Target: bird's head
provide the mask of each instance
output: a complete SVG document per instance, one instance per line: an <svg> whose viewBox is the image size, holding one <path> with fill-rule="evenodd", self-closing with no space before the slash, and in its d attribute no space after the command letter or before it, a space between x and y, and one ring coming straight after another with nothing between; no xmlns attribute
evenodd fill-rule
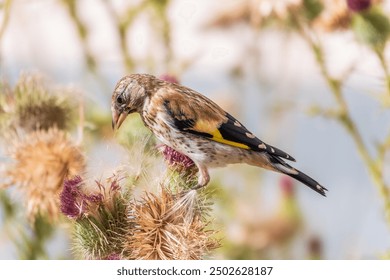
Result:
<svg viewBox="0 0 390 280"><path fill-rule="evenodd" d="M112 96L111 110L112 112L112 125L113 129L118 129L126 118L128 114L136 112L141 112L144 104L145 99L148 95L148 91L150 91L150 81L156 78L149 75L134 74L132 75L126 76L119 81L116 86Z"/></svg>

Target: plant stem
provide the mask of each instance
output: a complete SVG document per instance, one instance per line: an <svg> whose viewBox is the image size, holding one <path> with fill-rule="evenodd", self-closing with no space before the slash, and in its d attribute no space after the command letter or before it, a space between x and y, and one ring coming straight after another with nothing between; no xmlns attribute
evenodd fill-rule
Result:
<svg viewBox="0 0 390 280"><path fill-rule="evenodd" d="M118 15L113 6L112 1L105 0L103 2L106 6L108 12L111 16L114 22L116 31L118 32L119 41L120 45L120 51L122 55L125 67L127 72L132 72L135 70L136 64L129 50L128 42L127 37L127 32L129 28L133 23L137 16L147 7L148 1L143 1L136 6L128 9L123 16Z"/></svg>
<svg viewBox="0 0 390 280"><path fill-rule="evenodd" d="M12 4L12 0L6 0L3 4L3 8L4 10L3 15L3 19L0 28L0 42L4 34L9 21L10 16L10 12Z"/></svg>
<svg viewBox="0 0 390 280"><path fill-rule="evenodd" d="M77 144L80 145L82 144L84 137L85 116L84 111L84 101L82 97L81 97L79 101L78 107L79 123L77 128L78 132L78 135Z"/></svg>
<svg viewBox="0 0 390 280"><path fill-rule="evenodd" d="M390 75L388 67L384 54L384 49L380 50L376 50L375 52L379 60L385 76L384 79L385 77L386 88L387 94L390 98Z"/></svg>
<svg viewBox="0 0 390 280"><path fill-rule="evenodd" d="M12 0L6 0L3 4L3 19L0 26L0 42L1 42L4 35L9 22L11 8L12 4ZM1 51L0 54L0 63L2 60L1 55Z"/></svg>
<svg viewBox="0 0 390 280"><path fill-rule="evenodd" d="M320 44L315 42L305 35L305 38L308 42L314 54L321 71L321 73L331 90L336 100L339 107L339 112L338 119L351 137L355 144L360 155L370 174L372 179L383 199L385 211L385 217L389 226L390 226L390 197L389 189L383 178L381 164L375 161L368 151L368 150L358 129L350 114L348 107L343 95L341 82L331 77L326 67L323 50ZM381 59L386 74L387 86L390 93L390 77L388 74L386 65L384 60Z"/></svg>
<svg viewBox="0 0 390 280"><path fill-rule="evenodd" d="M97 67L97 63L92 51L88 44L88 40L87 39L88 35L88 31L87 27L82 21L79 16L77 6L77 1L73 0L62 0L62 1L68 9L68 11L72 21L73 21L77 30L79 36L81 40L82 44L83 51L87 66L91 72L97 75L98 70Z"/></svg>

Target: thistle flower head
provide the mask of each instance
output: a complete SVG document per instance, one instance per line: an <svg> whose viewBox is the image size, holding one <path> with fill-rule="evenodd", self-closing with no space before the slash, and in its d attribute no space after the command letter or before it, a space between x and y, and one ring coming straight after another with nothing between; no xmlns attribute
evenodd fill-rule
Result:
<svg viewBox="0 0 390 280"><path fill-rule="evenodd" d="M339 30L346 30L350 26L352 17L351 18L351 13L347 5L346 1L342 0L329 0L324 3L324 10L315 21L313 25L321 30L328 32L331 32Z"/></svg>
<svg viewBox="0 0 390 280"><path fill-rule="evenodd" d="M247 23L247 22L251 23L255 21L254 19L258 19L258 13L253 10L251 6L251 1L239 1L239 3L233 8L235 9L230 8L223 11L218 14L208 23L207 23L206 27L221 28L227 28L239 23Z"/></svg>
<svg viewBox="0 0 390 280"><path fill-rule="evenodd" d="M161 75L160 78L162 80L172 83L177 83L175 84L179 83L178 79L174 76L169 74L163 74L165 75Z"/></svg>
<svg viewBox="0 0 390 280"><path fill-rule="evenodd" d="M166 145L163 145L159 147L159 149L162 153L164 157L164 158L169 166L172 167L185 170L190 169L195 166L194 162L187 156L181 153Z"/></svg>
<svg viewBox="0 0 390 280"><path fill-rule="evenodd" d="M63 90L60 91L51 87L40 77L36 75L25 75L20 78L14 89L9 91L7 94L7 99L2 101L2 103L6 103L7 113L10 119L12 125L21 128L26 131L29 132L41 129L46 130L53 127L63 130L69 128L73 111L72 106L65 96L69 95Z"/></svg>
<svg viewBox="0 0 390 280"><path fill-rule="evenodd" d="M5 180L5 186L15 185L19 187L24 194L28 217L34 220L37 214L47 215L50 219L54 219L58 216L59 210L59 193L61 192L64 180L68 176L73 176L83 172L85 165L84 158L78 147L69 139L65 133L56 129L51 129L47 131L37 131L30 134L14 143L10 153L13 163L8 164L5 168L4 174Z"/></svg>
<svg viewBox="0 0 390 280"><path fill-rule="evenodd" d="M105 259L106 260L121 260L121 256L118 254L113 253L113 254L108 255Z"/></svg>
<svg viewBox="0 0 390 280"><path fill-rule="evenodd" d="M129 236L126 249L130 254L130 259L173 259L177 260L182 259L200 259L211 250L218 247L218 242L212 238L214 231L207 229L207 224L203 221L199 212L194 209L195 190L187 193L182 197L173 194L165 188L162 188L160 196L150 193L145 193L141 202L135 202L131 204L131 218L132 222L135 226L133 234Z"/></svg>
<svg viewBox="0 0 390 280"><path fill-rule="evenodd" d="M222 28L229 27L235 24L242 23L247 23L254 27L258 27L264 22L269 19L286 20L290 14L299 10L303 4L303 0L247 0L245 1L239 1L239 4L231 9L224 11L220 14L207 25L211 27L218 27Z"/></svg>
<svg viewBox="0 0 390 280"><path fill-rule="evenodd" d="M347 0L347 4L349 9L352 11L356 12L360 12L369 8L370 8L371 4L371 0Z"/></svg>
<svg viewBox="0 0 390 280"><path fill-rule="evenodd" d="M80 218L85 215L90 211L91 204L100 204L103 198L102 194L85 194L82 189L83 182L81 176L77 176L71 179L65 180L62 192L61 192L60 196L61 212L65 215L71 218L75 219Z"/></svg>
<svg viewBox="0 0 390 280"><path fill-rule="evenodd" d="M282 194L287 197L290 197L294 195L294 183L292 178L288 176L282 176L281 180L280 181L280 185L282 190Z"/></svg>
<svg viewBox="0 0 390 280"><path fill-rule="evenodd" d="M289 14L290 13L301 7L303 2L302 0L261 0L263 1L259 1L258 7L260 14L264 17L275 16L276 18L283 19L287 18Z"/></svg>
<svg viewBox="0 0 390 280"><path fill-rule="evenodd" d="M125 198L125 194L120 186L118 176L113 176L103 181L96 181L90 186L79 177L74 178L66 181L61 196L61 207L62 213L72 219L75 223L73 241L73 248L76 254L84 259L122 259L123 245L125 244L126 236L131 230L127 217L127 202ZM87 187L94 189L91 193L86 191Z"/></svg>
<svg viewBox="0 0 390 280"><path fill-rule="evenodd" d="M327 32L340 31L348 30L351 26L353 17L353 12L360 12L369 9L371 6L381 4L382 0L347 0L349 1L341 0L329 0L324 2L324 7L323 11L318 18L314 21L314 26L319 28L319 29Z"/></svg>

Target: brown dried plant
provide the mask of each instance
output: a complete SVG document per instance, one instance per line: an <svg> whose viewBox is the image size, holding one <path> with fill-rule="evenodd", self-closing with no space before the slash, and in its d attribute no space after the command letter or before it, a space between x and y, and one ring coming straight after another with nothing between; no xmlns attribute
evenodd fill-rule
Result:
<svg viewBox="0 0 390 280"><path fill-rule="evenodd" d="M15 140L8 152L13 161L5 166L3 176L5 180L4 187L13 186L17 186L22 190L24 195L27 215L32 222L38 214L47 216L49 219L54 220L58 217L59 211L59 193L61 192L64 179L68 176L74 176L83 172L85 167L85 161L82 153L65 132L55 129L50 129L46 131L39 130Z"/></svg>
<svg viewBox="0 0 390 280"><path fill-rule="evenodd" d="M141 202L133 202L130 207L132 224L136 225L129 237L126 245L126 249L130 254L130 259L167 260L196 260L201 259L209 252L219 246L218 241L212 237L215 231L207 229L208 223L203 220L200 212L196 207L197 196L196 191L191 191L187 192L183 195L175 195L163 186L159 195L151 193L145 193Z"/></svg>
<svg viewBox="0 0 390 280"><path fill-rule="evenodd" d="M3 119L7 124L4 128L11 129L21 130L27 133L38 130L47 130L53 127L63 130L69 129L74 115L74 105L71 101L71 92L67 90L54 87L42 76L38 74L23 74L19 79L14 88L11 89L7 84L0 87L0 93L3 93L0 99L0 106L3 107Z"/></svg>

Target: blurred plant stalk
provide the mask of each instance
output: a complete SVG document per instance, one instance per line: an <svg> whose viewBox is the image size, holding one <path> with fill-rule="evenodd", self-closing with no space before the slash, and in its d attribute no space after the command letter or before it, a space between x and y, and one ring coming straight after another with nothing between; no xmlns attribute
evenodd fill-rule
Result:
<svg viewBox="0 0 390 280"><path fill-rule="evenodd" d="M268 1L255 0L242 2L235 10L229 10L217 16L208 26L211 27L226 28L239 23L245 23L257 32L276 22L285 29L298 33L308 45L311 50L320 69L320 73L325 80L337 103L337 109L318 109L316 113L336 119L345 129L352 139L368 171L384 202L386 220L390 227L390 192L389 187L384 178L384 161L386 152L390 149L390 134L377 148L377 157L371 155L359 129L351 114L343 92L343 85L346 77L336 78L331 75L327 69L325 53L316 32L318 28L330 32L352 29L358 41L369 48L378 59L384 75L386 96L381 100L384 107L390 107L390 73L385 56L386 45L390 36L390 23L388 17L380 8L381 0L350 0L346 1L340 0L325 1L319 0L285 1ZM282 6L284 13L278 12Z"/></svg>
<svg viewBox="0 0 390 280"><path fill-rule="evenodd" d="M306 27L299 17L293 17L294 21L297 27L297 31L303 38L309 46L320 69L321 74L325 80L337 104L338 108L334 110L322 112L325 116L330 117L335 119L343 126L354 142L361 157L368 170L370 175L382 198L384 203L385 217L390 228L390 196L389 185L385 182L384 173L384 161L385 155L390 147L390 133L383 143L379 144L377 150L378 154L376 158L370 154L368 147L365 143L356 123L353 119L343 92L343 85L345 77L337 78L332 77L327 68L326 63L326 59L323 47L319 39L314 36L316 34L310 34L310 26ZM388 67L384 56L385 46L389 36L390 29L390 25L387 18L375 10L369 10L371 2L366 0L367 3L358 3L361 10L353 10L362 14L353 14L359 20L372 20L372 29L357 34L357 37L373 51L379 59L385 76L385 87L390 99L390 77ZM348 4L357 2L360 2L356 0L354 1L348 1ZM365 22L368 26L371 22Z"/></svg>
<svg viewBox="0 0 390 280"><path fill-rule="evenodd" d="M128 38L134 23L142 14L149 14L149 18L150 24L156 32L156 36L160 41L165 52L163 62L163 71L169 71L174 60L174 56L171 37L172 30L168 15L171 0L143 0L136 4L132 3L120 11L116 11L114 1L104 0L103 3L114 24L114 30L117 32L119 44L119 51L121 54L126 74L137 71L139 64L137 60L132 53ZM91 73L101 79L99 71L99 57L94 54L93 47L88 42L90 35L90 29L81 16L78 6L79 2L75 0L60 0L67 9L70 17L76 28L77 33L80 39L87 67Z"/></svg>
<svg viewBox="0 0 390 280"><path fill-rule="evenodd" d="M332 77L329 73L326 68L323 49L319 43L309 42L322 74L332 92L339 107L337 113L333 115L335 119L339 121L346 130L353 140L363 161L369 172L373 181L377 187L384 201L385 213L386 218L390 227L390 202L389 187L386 183L383 175L383 168L384 158L389 146L389 142L390 134L383 144L378 145L378 155L376 159L369 153L367 145L364 142L360 132L351 115L346 101L344 97L342 86L343 82Z"/></svg>
<svg viewBox="0 0 390 280"><path fill-rule="evenodd" d="M4 11L3 20L0 27L0 42L7 27L9 20L10 16L10 12L12 5L12 0L5 0L4 2L0 4L0 9L3 9Z"/></svg>
<svg viewBox="0 0 390 280"><path fill-rule="evenodd" d="M88 43L88 29L86 25L81 19L78 12L77 5L77 1L75 0L61 0L68 9L69 14L76 27L77 31L82 43L83 51L87 66L92 73L97 74L97 63L92 51L92 50Z"/></svg>
<svg viewBox="0 0 390 280"><path fill-rule="evenodd" d="M3 35L4 35L8 25L10 17L10 13L12 5L13 0L6 0L2 3L0 3L0 11L3 10L3 18L1 23L0 21L0 44L2 43ZM0 52L0 68L1 70L2 59L1 49Z"/></svg>

